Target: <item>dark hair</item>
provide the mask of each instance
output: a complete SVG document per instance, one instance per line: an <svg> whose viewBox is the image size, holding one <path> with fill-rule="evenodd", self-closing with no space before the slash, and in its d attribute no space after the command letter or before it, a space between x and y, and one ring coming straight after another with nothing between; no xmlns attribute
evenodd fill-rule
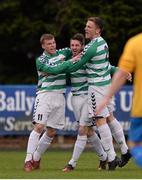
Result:
<svg viewBox="0 0 142 180"><path fill-rule="evenodd" d="M80 33L76 33L71 39L72 40L77 40L82 44L80 45L85 45L85 40L84 35Z"/></svg>
<svg viewBox="0 0 142 180"><path fill-rule="evenodd" d="M99 17L90 17L89 16L88 21L91 21L94 22L100 29L102 33L104 26L104 21Z"/></svg>
<svg viewBox="0 0 142 180"><path fill-rule="evenodd" d="M40 43L43 44L44 40L47 40L45 39L50 40L54 38L54 35L50 34L43 34L40 39Z"/></svg>

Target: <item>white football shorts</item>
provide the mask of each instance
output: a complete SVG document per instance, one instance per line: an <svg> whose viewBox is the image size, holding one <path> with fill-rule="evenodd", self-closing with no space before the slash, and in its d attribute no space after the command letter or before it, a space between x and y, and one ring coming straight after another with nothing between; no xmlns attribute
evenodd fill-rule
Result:
<svg viewBox="0 0 142 180"><path fill-rule="evenodd" d="M47 91L37 94L37 96L35 102L33 117L33 122L39 123L44 125L47 127L51 127L57 129L63 129L65 125L65 99L63 94L60 94L56 92L48 92Z"/></svg>
<svg viewBox="0 0 142 180"><path fill-rule="evenodd" d="M104 97L108 92L110 85L105 85L107 86L89 86L88 93L88 101L89 107L88 105L89 110L88 108L89 114L89 118L93 117L95 114L95 109L97 106L102 101ZM114 98L112 98L109 103L100 113L100 114L97 115L100 116L101 116L105 118L109 116L111 111L112 112L113 112L115 108L115 105ZM95 97L92 97L92 93L93 95Z"/></svg>
<svg viewBox="0 0 142 180"><path fill-rule="evenodd" d="M82 94L77 96L72 96L71 101L74 113L76 120L79 124L79 125L84 126L92 126L92 119L89 119L88 106L88 95Z"/></svg>

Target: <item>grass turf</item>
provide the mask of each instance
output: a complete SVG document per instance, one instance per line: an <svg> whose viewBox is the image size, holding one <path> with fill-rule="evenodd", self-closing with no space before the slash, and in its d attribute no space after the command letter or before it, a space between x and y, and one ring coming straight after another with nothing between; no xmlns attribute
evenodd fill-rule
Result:
<svg viewBox="0 0 142 180"><path fill-rule="evenodd" d="M66 165L71 156L72 152L73 151L67 150L50 150L45 153L42 158L41 165L41 169L28 173L24 172L23 169L23 164L25 156L25 152L21 151L0 151L0 178L3 179L9 179L7 178L14 179L142 179L142 169L136 166L132 159L125 167L121 168L118 168L117 167L115 171L99 171L97 170L98 164L99 163L98 158L95 153L90 151L86 151L82 154L80 159L75 170L69 173L66 173L62 172L62 168Z"/></svg>

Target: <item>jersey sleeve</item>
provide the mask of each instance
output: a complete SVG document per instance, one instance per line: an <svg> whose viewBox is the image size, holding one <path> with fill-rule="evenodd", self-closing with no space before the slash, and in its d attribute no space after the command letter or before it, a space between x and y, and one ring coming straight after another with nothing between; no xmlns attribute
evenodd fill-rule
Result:
<svg viewBox="0 0 142 180"><path fill-rule="evenodd" d="M112 74L113 75L118 69L119 68L111 65L110 66L110 74Z"/></svg>
<svg viewBox="0 0 142 180"><path fill-rule="evenodd" d="M72 52L70 48L66 47L67 48L64 48L57 50L59 54L63 54L65 57L65 61L69 59L71 59L72 55Z"/></svg>
<svg viewBox="0 0 142 180"><path fill-rule="evenodd" d="M38 71L40 71L51 74L55 74L64 73L64 72L67 68L73 64L71 61L63 61L62 63L58 64L53 64L55 63L51 64L45 62L47 61L41 60L38 58L36 60L36 66Z"/></svg>
<svg viewBox="0 0 142 180"><path fill-rule="evenodd" d="M85 64L92 58L93 58L96 52L97 47L94 45L92 46L91 46L87 49L88 50L84 49L80 58L78 62L75 63L68 67L68 69L66 69L66 72L70 73L71 72L77 71L79 69Z"/></svg>
<svg viewBox="0 0 142 180"><path fill-rule="evenodd" d="M118 67L123 70L128 72L132 72L134 70L135 66L135 61L134 63L135 59L135 55L134 52L135 52L134 48L137 48L134 46L136 45L132 43L131 39L129 40L128 40L125 46L122 54L119 61Z"/></svg>

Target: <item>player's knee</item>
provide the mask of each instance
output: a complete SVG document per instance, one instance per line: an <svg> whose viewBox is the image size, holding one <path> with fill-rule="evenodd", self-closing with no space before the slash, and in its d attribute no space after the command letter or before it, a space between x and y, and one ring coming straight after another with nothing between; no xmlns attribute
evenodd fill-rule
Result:
<svg viewBox="0 0 142 180"><path fill-rule="evenodd" d="M115 118L113 114L114 113L109 113L111 114L107 117L107 121L108 123L113 121Z"/></svg>
<svg viewBox="0 0 142 180"><path fill-rule="evenodd" d="M90 137L94 135L95 134L95 130L91 128L89 128L88 131L87 136Z"/></svg>
<svg viewBox="0 0 142 180"><path fill-rule="evenodd" d="M102 125L106 124L106 118L100 118L102 119L98 119L96 122L97 127L101 126Z"/></svg>
<svg viewBox="0 0 142 180"><path fill-rule="evenodd" d="M34 130L38 133L42 133L44 128L44 125L42 124L36 123L34 127Z"/></svg>
<svg viewBox="0 0 142 180"><path fill-rule="evenodd" d="M88 129L86 127L82 126L80 126L79 129L79 134L80 136L87 135Z"/></svg>
<svg viewBox="0 0 142 180"><path fill-rule="evenodd" d="M52 138L56 135L56 130L52 128L47 128L47 136L48 136Z"/></svg>

